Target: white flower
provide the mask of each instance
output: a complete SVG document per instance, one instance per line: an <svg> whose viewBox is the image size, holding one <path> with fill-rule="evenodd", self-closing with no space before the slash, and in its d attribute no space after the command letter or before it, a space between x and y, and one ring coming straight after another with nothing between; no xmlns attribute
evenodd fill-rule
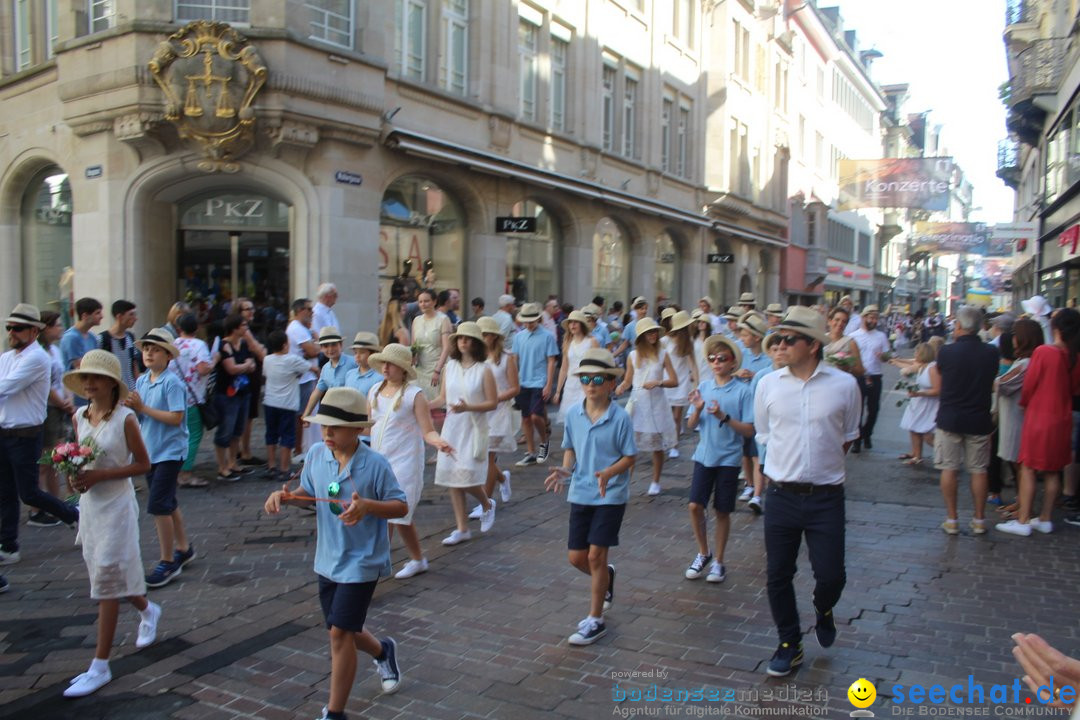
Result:
<svg viewBox="0 0 1080 720"><path fill-rule="evenodd" d="M70 459L71 464L78 467L84 464L85 458L81 456L77 456Z"/></svg>

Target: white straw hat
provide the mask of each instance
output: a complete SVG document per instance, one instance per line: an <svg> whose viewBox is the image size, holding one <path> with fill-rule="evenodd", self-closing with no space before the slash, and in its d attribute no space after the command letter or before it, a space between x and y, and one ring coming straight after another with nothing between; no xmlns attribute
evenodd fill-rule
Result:
<svg viewBox="0 0 1080 720"><path fill-rule="evenodd" d="M350 387L336 387L328 389L322 398L317 413L303 418L304 421L326 426L351 427L361 428L369 427L375 423L369 420L367 401L359 391Z"/></svg>
<svg viewBox="0 0 1080 720"><path fill-rule="evenodd" d="M45 324L40 321L40 311L36 306L25 303L18 303L11 312L5 322L14 325L27 325L41 329L45 329Z"/></svg>
<svg viewBox="0 0 1080 720"><path fill-rule="evenodd" d="M153 345L161 348L170 354L172 359L179 357L179 348L174 344L175 338L168 329L163 327L152 329L143 335L135 344L141 351L144 345Z"/></svg>
<svg viewBox="0 0 1080 720"><path fill-rule="evenodd" d="M417 377L416 370L412 363L412 354L410 348L397 343L392 343L387 345L378 352L371 355L368 359L369 365L374 366L380 363L389 363L395 365L405 371L406 379L411 380Z"/></svg>
<svg viewBox="0 0 1080 720"><path fill-rule="evenodd" d="M65 373L63 377L63 384L71 392L81 397L85 397L81 378L86 375L95 375L107 377L115 381L119 389L119 398L121 402L128 396L128 389L122 377L119 359L113 353L100 349L94 349L87 352L81 359L79 368Z"/></svg>

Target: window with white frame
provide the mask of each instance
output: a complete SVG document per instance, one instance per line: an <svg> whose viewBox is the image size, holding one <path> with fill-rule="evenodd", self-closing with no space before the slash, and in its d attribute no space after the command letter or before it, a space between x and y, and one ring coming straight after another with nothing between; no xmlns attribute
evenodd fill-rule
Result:
<svg viewBox="0 0 1080 720"><path fill-rule="evenodd" d="M622 126L623 140L623 156L630 158L636 157L637 151L636 139L637 135L637 112L638 90L638 78L636 74L627 73L624 79Z"/></svg>
<svg viewBox="0 0 1080 720"><path fill-rule="evenodd" d="M309 38L348 49L354 49L354 36L355 0L305 0L305 8L309 14Z"/></svg>
<svg viewBox="0 0 1080 720"><path fill-rule="evenodd" d="M175 11L175 18L177 22L186 23L190 21L203 19L235 24L246 25L250 23L250 0L176 0Z"/></svg>
<svg viewBox="0 0 1080 720"><path fill-rule="evenodd" d="M737 20L733 20L733 64L734 74L745 82L750 82L750 67L751 55L749 30L741 25Z"/></svg>
<svg viewBox="0 0 1080 720"><path fill-rule="evenodd" d="M89 32L94 33L106 30L114 25L116 11L115 0L88 0L88 10Z"/></svg>
<svg viewBox="0 0 1080 720"><path fill-rule="evenodd" d="M690 177L691 172L689 148L691 112L690 107L680 103L676 131L675 170L676 174L682 177Z"/></svg>
<svg viewBox="0 0 1080 720"><path fill-rule="evenodd" d="M425 81L426 47L426 3L422 0L395 0L394 62L398 73L401 77L421 82Z"/></svg>
<svg viewBox="0 0 1080 720"><path fill-rule="evenodd" d="M16 70L20 71L29 67L32 63L31 32L31 7L30 0L14 0L14 27Z"/></svg>
<svg viewBox="0 0 1080 720"><path fill-rule="evenodd" d="M788 64L782 59L778 59L775 66L774 81L774 107L780 111L786 113L788 106Z"/></svg>
<svg viewBox="0 0 1080 720"><path fill-rule="evenodd" d="M537 88L539 73L539 58L538 47L539 27L523 17L519 21L520 94L520 113L523 120L535 122L537 118Z"/></svg>
<svg viewBox="0 0 1080 720"><path fill-rule="evenodd" d="M469 5L468 0L442 0L442 44L440 50L440 86L449 92L459 95L466 95L468 77L467 68L468 46Z"/></svg>
<svg viewBox="0 0 1080 720"><path fill-rule="evenodd" d="M567 86L568 70L569 38L564 39L553 33L551 37L550 56L550 123L553 130L565 131L567 126Z"/></svg>
<svg viewBox="0 0 1080 720"><path fill-rule="evenodd" d="M47 0L46 7L46 35L47 39L46 50L46 57L51 59L54 55L54 47L59 40L58 21L58 0Z"/></svg>
<svg viewBox="0 0 1080 720"><path fill-rule="evenodd" d="M661 140L660 144L661 156L661 170L665 172L670 172L673 168L672 148L673 138L672 127L674 108L674 98L665 95L662 100L661 115Z"/></svg>
<svg viewBox="0 0 1080 720"><path fill-rule="evenodd" d="M672 35L687 47L693 47L694 13L695 0L674 0L673 6L672 29Z"/></svg>
<svg viewBox="0 0 1080 720"><path fill-rule="evenodd" d="M615 87L618 73L616 68L605 63L602 69L602 147L604 151L610 151L614 148L615 134Z"/></svg>

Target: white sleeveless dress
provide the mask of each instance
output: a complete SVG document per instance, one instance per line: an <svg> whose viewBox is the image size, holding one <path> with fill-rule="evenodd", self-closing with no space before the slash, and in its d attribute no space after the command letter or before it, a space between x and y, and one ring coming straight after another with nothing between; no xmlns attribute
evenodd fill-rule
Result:
<svg viewBox="0 0 1080 720"><path fill-rule="evenodd" d="M438 385L431 386L433 375L442 351L442 325L446 317L443 313L437 312L431 320L422 314L414 318L412 328L413 345L419 350L416 363L417 383L429 401L435 400L439 393Z"/></svg>
<svg viewBox="0 0 1080 720"><path fill-rule="evenodd" d="M388 519L389 524L408 525L412 523L415 510L420 500L423 488L424 444L420 427L416 420L415 411L416 398L422 391L418 385L411 383L405 386L399 408L394 408L399 396L387 397L378 396L381 382L373 386L368 393L369 411L375 422L371 430L371 447L387 459L399 485L406 495L408 513L405 517Z"/></svg>
<svg viewBox="0 0 1080 720"><path fill-rule="evenodd" d="M628 361L634 365L633 386L631 393L632 410L631 414L635 436L635 443L639 451L668 451L677 444L677 435L671 408L662 387L657 387L647 390L642 386L648 381L662 382L665 378L664 363L666 352L661 348L657 360L640 363L637 349L631 352Z"/></svg>
<svg viewBox="0 0 1080 720"><path fill-rule="evenodd" d="M699 383L705 379L713 377L713 373L704 353L704 346L705 340L701 338L694 338L694 358L698 366L698 373Z"/></svg>
<svg viewBox="0 0 1080 720"><path fill-rule="evenodd" d="M513 411L513 398L499 403L496 409L489 414L489 452L500 453L517 453L517 445L515 437L520 424L520 414ZM486 362L487 366L491 369L495 380L497 393L501 395L509 388L508 371L509 358L511 354L504 350L498 364L493 363L490 358Z"/></svg>
<svg viewBox="0 0 1080 720"><path fill-rule="evenodd" d="M567 357L563 361L568 363L568 375L564 384L557 418L559 423L565 424L567 413L570 409L582 403L584 399L584 390L578 378L570 373L578 368L586 350L591 346L589 339L569 343Z"/></svg>
<svg viewBox="0 0 1080 720"><path fill-rule="evenodd" d="M694 362L694 355L686 356L680 356L674 350L674 344L665 337L660 341L670 358L679 384L674 388L665 388L664 392L671 407L686 407L689 403L689 395L694 386L691 373L691 367Z"/></svg>
<svg viewBox="0 0 1080 720"><path fill-rule="evenodd" d="M933 432L936 427L936 418L939 406L939 397L913 397L908 402L900 423L901 429L923 434ZM930 370L937 363L930 363L915 377L920 390L928 390L932 388L932 383L930 377Z"/></svg>
<svg viewBox="0 0 1080 720"><path fill-rule="evenodd" d="M99 600L145 595L146 589L139 542L138 506L131 477L97 483L80 497L80 522L76 542L81 544L90 579L92 599ZM85 417L88 405L78 409L75 414L79 442L93 439L101 451L91 467L101 469L120 467L131 462L124 429L125 419L135 414L129 408L118 406L109 419L94 426Z"/></svg>
<svg viewBox="0 0 1080 720"><path fill-rule="evenodd" d="M471 405L484 402L484 374L488 366L485 362L476 362L467 370L456 360L448 358L441 381L445 384L447 412L441 435L455 450L454 455L438 452L434 481L436 485L460 488L470 487L485 484L488 467L488 437L489 429L487 412L451 412L450 408L462 399Z"/></svg>

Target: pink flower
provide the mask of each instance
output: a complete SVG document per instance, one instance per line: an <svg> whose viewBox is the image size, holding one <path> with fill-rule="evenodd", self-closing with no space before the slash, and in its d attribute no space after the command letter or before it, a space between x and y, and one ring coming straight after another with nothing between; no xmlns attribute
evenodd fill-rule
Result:
<svg viewBox="0 0 1080 720"><path fill-rule="evenodd" d="M78 453L80 447L77 443L71 442L64 445L64 454L70 456Z"/></svg>
<svg viewBox="0 0 1080 720"><path fill-rule="evenodd" d="M87 446L81 446L79 453L82 457L90 457L93 453L92 447Z"/></svg>
<svg viewBox="0 0 1080 720"><path fill-rule="evenodd" d="M54 464L58 464L64 460L63 456L56 452L54 452L51 459Z"/></svg>

